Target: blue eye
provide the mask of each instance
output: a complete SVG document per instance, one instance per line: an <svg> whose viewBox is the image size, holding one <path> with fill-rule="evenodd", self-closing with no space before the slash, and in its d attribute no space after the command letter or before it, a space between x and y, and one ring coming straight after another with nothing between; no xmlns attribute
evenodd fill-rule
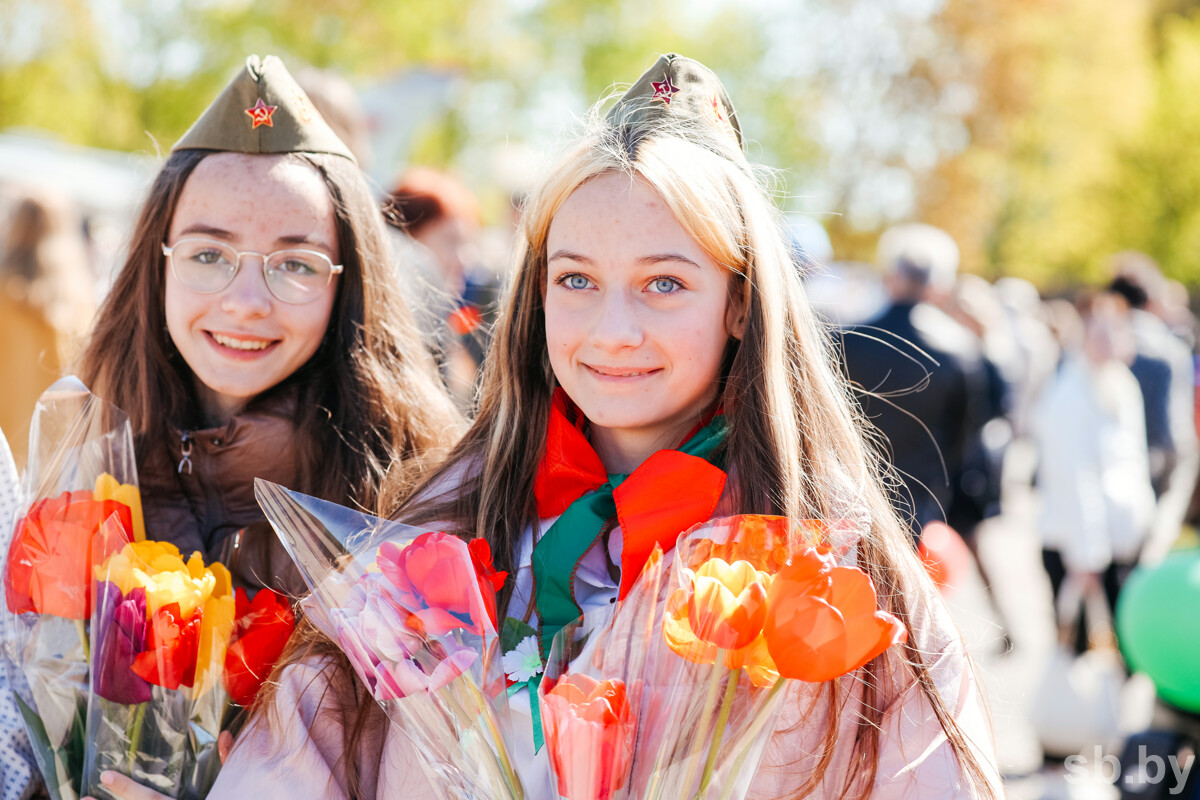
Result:
<svg viewBox="0 0 1200 800"><path fill-rule="evenodd" d="M573 274L565 277L564 281L563 281L568 288L576 290L583 290L588 288L591 282L584 276L577 274Z"/></svg>
<svg viewBox="0 0 1200 800"><path fill-rule="evenodd" d="M683 288L677 279L666 277L655 278L651 285L651 289L656 293L668 294L672 293L678 289Z"/></svg>

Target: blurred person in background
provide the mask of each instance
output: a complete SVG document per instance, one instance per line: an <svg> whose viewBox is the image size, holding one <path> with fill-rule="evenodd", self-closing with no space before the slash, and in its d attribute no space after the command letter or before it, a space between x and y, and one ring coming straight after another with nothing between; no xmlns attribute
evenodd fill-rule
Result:
<svg viewBox="0 0 1200 800"><path fill-rule="evenodd" d="M1160 314L1170 305L1168 284L1155 262L1143 253L1125 252L1112 256L1112 269L1115 276L1107 288L1123 302L1119 307L1127 318L1135 350L1131 368L1143 394L1147 438L1150 456L1149 469L1158 504L1152 529L1146 544L1145 557L1153 561L1161 557L1177 538L1195 485L1200 458L1195 427L1194 368L1190 344L1179 338Z"/></svg>
<svg viewBox="0 0 1200 800"><path fill-rule="evenodd" d="M1118 297L1104 294L1081 300L1082 340L1078 348L1066 345L1060 369L1040 399L1035 412L1035 431L1039 453L1038 484L1041 507L1039 526L1043 543L1043 562L1051 584L1060 619L1073 619L1075 607L1064 607L1080 600L1089 589L1102 588L1111 609L1115 609L1119 589L1133 568L1154 516L1155 498L1151 482L1141 389L1128 366L1134 356L1134 337ZM1076 650L1086 650L1086 624L1079 624Z"/></svg>
<svg viewBox="0 0 1200 800"><path fill-rule="evenodd" d="M419 247L414 262L423 274L425 308L418 310L418 316L433 316L430 327L441 332L435 343L446 384L461 407L468 408L473 401L477 372L486 352L485 313L490 311L498 294L496 278L484 267L479 242L482 215L477 199L465 185L448 174L427 167L414 167L403 174L390 196L391 223L406 233Z"/></svg>
<svg viewBox="0 0 1200 800"><path fill-rule="evenodd" d="M945 296L954 287L959 255L957 245L945 231L924 224L907 224L888 229L879 240L878 259L887 271L885 286L891 304L878 316L845 332L843 345L846 368L868 420L887 438L887 453L903 484L891 487L893 501L911 527L916 541L923 527L932 521L945 521L963 471L966 448L982 426L981 402L987 393L978 340L972 333L927 300Z"/></svg>
<svg viewBox="0 0 1200 800"><path fill-rule="evenodd" d="M306 67L296 74L296 80L313 105L338 138L344 142L364 172L369 172L373 160L367 116L357 93L347 79L333 71Z"/></svg>
<svg viewBox="0 0 1200 800"><path fill-rule="evenodd" d="M88 330L94 313L94 281L88 265L81 218L67 198L41 192L27 194L17 201L6 226L0 258L0 342L0 375L4 375L4 391L0 393L0 427L6 431L18 467L25 465L29 424L37 399L48 386L61 376L63 366L72 358L81 336Z"/></svg>
<svg viewBox="0 0 1200 800"><path fill-rule="evenodd" d="M1011 647L1007 621L993 589L987 564L980 558L979 529L984 522L1000 515L1005 461L1014 437L1013 417L1016 387L1021 375L1020 351L1003 306L994 287L979 275L965 274L959 276L953 292L947 299L944 309L976 338L981 348L979 362L981 385L972 399L974 422L969 430L960 471L954 484L951 505L947 512L947 523L961 534L974 557L992 608L1003 631L1005 652Z"/></svg>
<svg viewBox="0 0 1200 800"><path fill-rule="evenodd" d="M1005 311L991 285L979 275L960 275L945 310L977 338L981 348L980 360L984 389L978 400L977 418L983 423L971 432L964 455L963 469L955 486L953 504L947 515L950 525L968 535L977 524L1000 513L1001 483L1004 456L1013 437L1012 416L1015 387L1018 381L1020 352L1005 318Z"/></svg>
<svg viewBox="0 0 1200 800"><path fill-rule="evenodd" d="M994 283L996 295L1004 310L1007 332L1016 351L1015 358L1011 364L1013 385L1010 417L1015 439L1022 439L1028 435L1033 407L1043 387L1056 371L1060 355L1058 343L1045 319L1047 311L1036 287L1025 279L1005 276Z"/></svg>

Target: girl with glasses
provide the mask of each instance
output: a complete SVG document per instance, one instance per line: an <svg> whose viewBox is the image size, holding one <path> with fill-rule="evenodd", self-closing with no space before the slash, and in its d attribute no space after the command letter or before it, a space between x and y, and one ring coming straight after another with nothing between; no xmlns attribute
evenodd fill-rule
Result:
<svg viewBox="0 0 1200 800"><path fill-rule="evenodd" d="M460 422L414 325L390 257L381 213L351 153L324 123L278 59L253 59L176 146L154 181L134 232L127 259L101 309L78 370L90 390L127 412L134 432L146 527L150 536L228 563L236 585L300 593L305 587L254 500L253 479L259 476L329 500L374 509L384 477L403 485L420 472L421 460L452 440Z"/></svg>
<svg viewBox="0 0 1200 800"><path fill-rule="evenodd" d="M128 257L103 305L81 360L78 373L93 392L126 411L132 424L147 535L228 565L236 587L270 587L296 598L306 587L255 501L253 482L258 477L342 504L376 510L384 478L398 491L419 477L427 461L440 455L461 429L461 419L445 391L408 308L389 250L384 218L353 156L321 118L280 60L254 57L176 145L152 185L131 240ZM106 773L114 797L160 799L160 795L115 773Z"/></svg>

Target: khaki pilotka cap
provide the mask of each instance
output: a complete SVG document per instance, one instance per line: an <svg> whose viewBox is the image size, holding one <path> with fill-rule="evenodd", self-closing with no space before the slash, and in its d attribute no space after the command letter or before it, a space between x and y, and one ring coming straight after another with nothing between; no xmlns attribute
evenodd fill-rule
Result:
<svg viewBox="0 0 1200 800"><path fill-rule="evenodd" d="M175 145L172 150L199 149L250 154L323 153L341 156L357 163L349 149L323 119L310 100L279 59L273 56L260 57L253 55L247 59L246 65Z"/></svg>
<svg viewBox="0 0 1200 800"><path fill-rule="evenodd" d="M661 128L677 130L690 138L698 135L702 142L716 145L720 150L735 150L739 157L743 156L743 141L736 113L729 97L717 76L700 62L674 53L660 56L654 65L638 79L605 116L605 122L620 134L628 152L633 153L641 140L651 131Z"/></svg>

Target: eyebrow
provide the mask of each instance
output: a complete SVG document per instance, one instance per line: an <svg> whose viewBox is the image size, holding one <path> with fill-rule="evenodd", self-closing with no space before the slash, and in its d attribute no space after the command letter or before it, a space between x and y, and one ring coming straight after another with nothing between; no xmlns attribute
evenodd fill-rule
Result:
<svg viewBox="0 0 1200 800"><path fill-rule="evenodd" d="M191 234L202 234L225 240L230 240L234 237L232 233L224 229L200 223L193 223L179 233L179 238Z"/></svg>
<svg viewBox="0 0 1200 800"><path fill-rule="evenodd" d="M654 254L641 257L637 259L638 263L651 265L668 262L675 262L690 265L698 269L703 268L697 262L679 253L669 252L668 253ZM586 264L594 263L592 259L582 254L564 249L560 249L551 254L547 263L560 259L565 259L576 262Z"/></svg>
<svg viewBox="0 0 1200 800"><path fill-rule="evenodd" d="M276 239L276 244L292 247L298 245L315 246L332 253L333 249L319 237L311 234L282 235ZM225 241L231 241L236 237L233 233L222 228L202 223L194 223L180 232L179 237L195 234L201 234Z"/></svg>

